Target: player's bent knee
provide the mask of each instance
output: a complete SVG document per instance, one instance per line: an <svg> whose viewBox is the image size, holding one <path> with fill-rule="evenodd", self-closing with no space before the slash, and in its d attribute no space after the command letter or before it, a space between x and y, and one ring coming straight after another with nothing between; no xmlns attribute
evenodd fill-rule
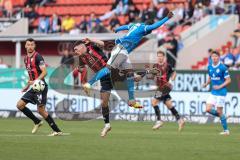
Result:
<svg viewBox="0 0 240 160"><path fill-rule="evenodd" d="M20 110L22 110L25 106L25 102L23 100L19 100L17 103L16 107Z"/></svg>
<svg viewBox="0 0 240 160"><path fill-rule="evenodd" d="M211 105L207 105L206 108L206 112L209 112L207 113L211 112L212 106Z"/></svg>
<svg viewBox="0 0 240 160"><path fill-rule="evenodd" d="M211 112L211 108L206 108L206 112L210 113Z"/></svg>
<svg viewBox="0 0 240 160"><path fill-rule="evenodd" d="M158 105L158 101L154 99L151 101L152 107L153 107L157 105Z"/></svg>

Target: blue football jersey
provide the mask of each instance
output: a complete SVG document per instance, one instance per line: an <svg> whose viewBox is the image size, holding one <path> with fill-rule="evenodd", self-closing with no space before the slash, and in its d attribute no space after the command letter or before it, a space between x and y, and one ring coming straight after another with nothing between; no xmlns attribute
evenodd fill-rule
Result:
<svg viewBox="0 0 240 160"><path fill-rule="evenodd" d="M220 62L219 63L219 64L215 66L212 64L208 66L208 73L210 77L211 81L211 86L218 85L220 85L224 83L225 79L226 78L230 76L229 73L228 69L225 65ZM225 87L222 88L218 90L213 89L212 87L211 92L213 95L222 96L226 96L227 92L227 88Z"/></svg>
<svg viewBox="0 0 240 160"><path fill-rule="evenodd" d="M129 29L127 34L124 37L116 39L116 44L121 44L128 52L129 53L134 49L135 49L141 40L144 36L150 33L146 31L146 25L143 23L138 23L134 24L130 24L128 25L128 29Z"/></svg>

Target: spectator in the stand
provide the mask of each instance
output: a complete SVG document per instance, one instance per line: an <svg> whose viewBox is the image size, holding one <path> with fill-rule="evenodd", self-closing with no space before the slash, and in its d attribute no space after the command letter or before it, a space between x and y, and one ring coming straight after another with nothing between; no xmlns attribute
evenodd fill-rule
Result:
<svg viewBox="0 0 240 160"><path fill-rule="evenodd" d="M8 65L3 62L3 58L1 56L0 59L0 69L8 68Z"/></svg>
<svg viewBox="0 0 240 160"><path fill-rule="evenodd" d="M176 63L178 48L178 42L175 37L171 32L166 38L166 44L163 45L167 48L167 60L170 65L174 67L176 67Z"/></svg>
<svg viewBox="0 0 240 160"><path fill-rule="evenodd" d="M61 31L61 20L57 14L55 12L52 16L51 31L52 33L56 33Z"/></svg>
<svg viewBox="0 0 240 160"><path fill-rule="evenodd" d="M46 16L42 16L41 18L40 16L38 27L38 33L48 33L49 31L50 25L50 21L48 17Z"/></svg>
<svg viewBox="0 0 240 160"><path fill-rule="evenodd" d="M25 1L24 6L29 7L35 7L35 6L40 4L42 0L26 0L26 3Z"/></svg>
<svg viewBox="0 0 240 160"><path fill-rule="evenodd" d="M195 8L193 3L191 2L193 1L188 1L190 2L185 2L185 8L188 12L189 19L190 18L192 18L194 11Z"/></svg>
<svg viewBox="0 0 240 160"><path fill-rule="evenodd" d="M149 17L148 13L148 9L147 11L148 7L146 3L143 3L142 8L142 10L141 10L139 15L141 19L141 22L143 22L147 21Z"/></svg>
<svg viewBox="0 0 240 160"><path fill-rule="evenodd" d="M187 23L186 22L186 20L190 19L192 15L191 16L191 12L190 7L188 2L186 2L184 3L183 12L183 22Z"/></svg>
<svg viewBox="0 0 240 160"><path fill-rule="evenodd" d="M69 34L72 35L76 35L80 34L80 30L78 26L79 25L75 25L75 27L74 28L70 30Z"/></svg>
<svg viewBox="0 0 240 160"><path fill-rule="evenodd" d="M4 0L2 1L3 9L3 13L5 17L11 17L13 12L13 7L12 0Z"/></svg>
<svg viewBox="0 0 240 160"><path fill-rule="evenodd" d="M131 1L133 0L115 0L113 3L111 10L112 11L110 11L99 17L99 20L102 21L103 21L110 18L111 17L115 14L120 15L126 15L128 13L129 5L134 3Z"/></svg>
<svg viewBox="0 0 240 160"><path fill-rule="evenodd" d="M230 3L229 1L228 7L227 14L235 14L236 12L236 5L235 0L230 0Z"/></svg>
<svg viewBox="0 0 240 160"><path fill-rule="evenodd" d="M63 19L61 28L63 32L68 32L72 29L73 29L75 25L75 21L74 18L69 15L68 15Z"/></svg>
<svg viewBox="0 0 240 160"><path fill-rule="evenodd" d="M83 33L87 33L88 31L88 22L85 16L83 14L81 17L81 21L79 25L80 32Z"/></svg>
<svg viewBox="0 0 240 160"><path fill-rule="evenodd" d="M210 6L212 10L212 14L220 14L224 12L224 0L211 0L211 2Z"/></svg>
<svg viewBox="0 0 240 160"><path fill-rule="evenodd" d="M237 48L235 47L239 46L240 42L239 43L240 31L240 24L238 24L238 28L235 30L234 31L231 35L233 38L234 42L234 46L232 47Z"/></svg>
<svg viewBox="0 0 240 160"><path fill-rule="evenodd" d="M208 51L208 64L210 64L211 66L212 62L212 58L211 57L212 53L214 50L210 48Z"/></svg>
<svg viewBox="0 0 240 160"><path fill-rule="evenodd" d="M153 3L150 3L149 8L148 6L148 11L149 19L148 20L152 21L153 23L155 19L157 14L157 7L156 9Z"/></svg>
<svg viewBox="0 0 240 160"><path fill-rule="evenodd" d="M90 31L91 32L93 27L93 23L96 23L94 22L99 23L100 23L100 21L96 16L95 12L92 12L90 15L88 23L88 31Z"/></svg>
<svg viewBox="0 0 240 160"><path fill-rule="evenodd" d="M61 65L63 65L68 68L71 68L72 67L74 63L74 59L72 54L70 54L68 49L64 49L63 51L63 55L61 59Z"/></svg>
<svg viewBox="0 0 240 160"><path fill-rule="evenodd" d="M116 27L120 26L120 22L116 14L111 18L109 25L110 25L110 30L112 30Z"/></svg>
<svg viewBox="0 0 240 160"><path fill-rule="evenodd" d="M233 67L235 64L235 58L232 52L232 49L231 48L227 48L227 52L224 56L222 60L223 64L224 64L229 68Z"/></svg>
<svg viewBox="0 0 240 160"><path fill-rule="evenodd" d="M134 6L136 5L130 4L129 7L128 16L129 22L135 22L139 20L137 19L140 11Z"/></svg>
<svg viewBox="0 0 240 160"><path fill-rule="evenodd" d="M202 4L198 4L197 6L196 4L193 15L195 22L196 22L203 18L204 14L204 10Z"/></svg>
<svg viewBox="0 0 240 160"><path fill-rule="evenodd" d="M235 12L238 16L238 21L240 24L240 4L236 4L235 11Z"/></svg>
<svg viewBox="0 0 240 160"><path fill-rule="evenodd" d="M159 19L163 19L161 18L167 17L165 16L169 13L169 9L167 8L165 4L161 3L159 3L158 7L159 9L157 13L157 18Z"/></svg>
<svg viewBox="0 0 240 160"><path fill-rule="evenodd" d="M29 23L29 24L33 23L33 22L38 16L37 12L35 11L35 7L26 7L25 9L25 13L24 14L27 19L28 17Z"/></svg>
<svg viewBox="0 0 240 160"><path fill-rule="evenodd" d="M90 33L105 33L109 32L102 24L95 20L95 21L92 22L92 27L90 31Z"/></svg>
<svg viewBox="0 0 240 160"><path fill-rule="evenodd" d="M154 20L157 14L157 10L154 6L152 2L149 6L148 8L147 4L143 4L143 8L140 12L141 22L152 21L154 22Z"/></svg>
<svg viewBox="0 0 240 160"><path fill-rule="evenodd" d="M183 23L184 17L184 4L183 3L179 3L174 11L175 15L174 18L177 23Z"/></svg>
<svg viewBox="0 0 240 160"><path fill-rule="evenodd" d="M184 46L182 39L180 35L175 35L175 39L176 39L178 43L178 47L177 50L178 52L185 47Z"/></svg>
<svg viewBox="0 0 240 160"><path fill-rule="evenodd" d="M118 4L115 10L115 13L119 15L123 15L127 14L129 5L129 0L118 0Z"/></svg>

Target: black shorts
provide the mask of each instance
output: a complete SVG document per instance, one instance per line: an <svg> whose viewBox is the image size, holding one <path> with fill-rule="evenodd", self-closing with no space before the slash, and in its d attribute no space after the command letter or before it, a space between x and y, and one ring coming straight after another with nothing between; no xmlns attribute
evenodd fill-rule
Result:
<svg viewBox="0 0 240 160"><path fill-rule="evenodd" d="M24 94L21 99L26 103L38 104L36 105L38 106L42 106L44 105L45 107L47 100L48 85L47 87L46 85L43 91L43 92L40 93L36 92L32 89L31 89Z"/></svg>
<svg viewBox="0 0 240 160"><path fill-rule="evenodd" d="M168 95L160 96L155 95L154 98L160 101L163 101L164 105L166 101L171 100L171 96L168 94L166 94Z"/></svg>
<svg viewBox="0 0 240 160"><path fill-rule="evenodd" d="M107 75L100 79L101 84L101 88L100 92L108 92L112 90L113 88L112 82L111 79L110 74Z"/></svg>

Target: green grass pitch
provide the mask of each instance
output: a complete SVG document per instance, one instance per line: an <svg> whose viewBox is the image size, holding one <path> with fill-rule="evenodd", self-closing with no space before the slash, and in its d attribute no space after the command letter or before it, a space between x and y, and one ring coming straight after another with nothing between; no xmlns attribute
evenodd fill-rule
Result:
<svg viewBox="0 0 240 160"><path fill-rule="evenodd" d="M221 136L217 134L221 131L220 124L208 124L204 125L194 124L187 124L183 132L177 133L177 123L167 123L157 131L151 131L152 122L138 122L112 121L112 130L108 136L104 138L99 137L103 125L103 121L63 121L57 120L57 122L64 132L68 132L72 134L68 136L50 137L45 136L51 131L46 122L36 135L31 135L32 123L29 119L0 119L0 160L156 160L240 160L240 125L230 125L231 132L231 136Z"/></svg>

